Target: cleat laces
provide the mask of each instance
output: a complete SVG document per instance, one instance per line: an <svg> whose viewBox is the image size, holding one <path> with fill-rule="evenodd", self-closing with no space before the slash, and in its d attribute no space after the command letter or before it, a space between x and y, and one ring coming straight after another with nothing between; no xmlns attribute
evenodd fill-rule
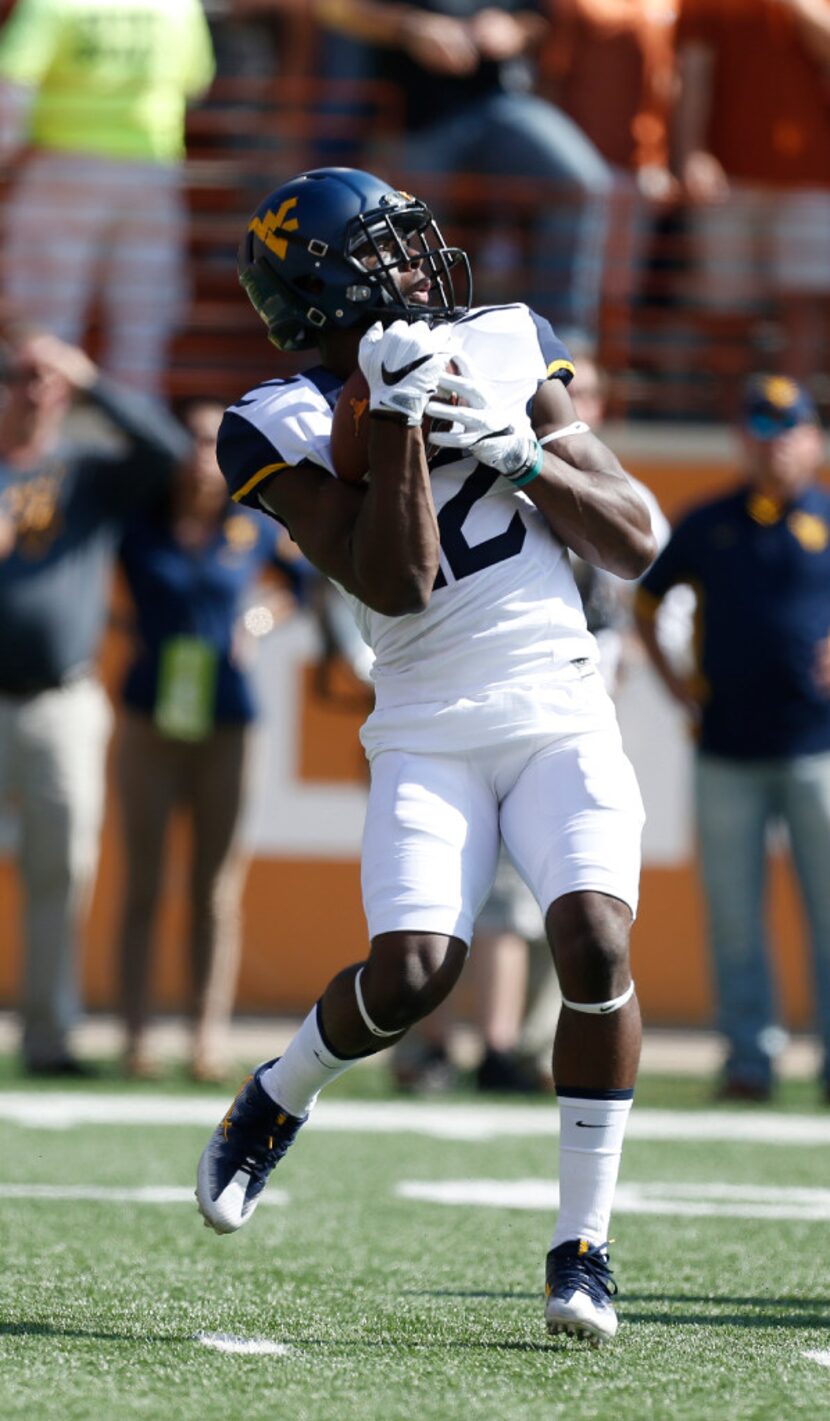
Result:
<svg viewBox="0 0 830 1421"><path fill-rule="evenodd" d="M618 1290L610 1265L607 1243L585 1246L585 1240L567 1242L552 1250L549 1256L550 1293L561 1295L576 1291L585 1292L596 1304L607 1305L610 1298L617 1294Z"/></svg>
<svg viewBox="0 0 830 1421"><path fill-rule="evenodd" d="M264 1183L268 1176L282 1158L293 1141L303 1121L280 1112L273 1126L261 1145L253 1142L248 1138L245 1142L245 1153L240 1156L237 1168L247 1174L254 1181Z"/></svg>

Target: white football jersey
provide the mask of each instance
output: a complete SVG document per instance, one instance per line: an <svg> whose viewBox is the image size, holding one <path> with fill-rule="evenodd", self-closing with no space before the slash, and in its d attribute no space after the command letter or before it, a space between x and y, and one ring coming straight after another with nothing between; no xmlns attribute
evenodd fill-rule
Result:
<svg viewBox="0 0 830 1421"><path fill-rule="evenodd" d="M372 649L376 706L361 734L368 753L387 747L409 749L472 748L509 735L540 732L554 717L561 732L607 723L610 706L603 694L593 713L587 708L583 672L574 675L572 664L597 661L597 645L587 627L567 552L529 498L490 468L453 450L441 450L430 457L432 490L440 529L440 569L428 607L419 613L396 617L383 616L344 591L364 640ZM218 442L219 460L235 499L257 506L259 493L283 468L310 461L334 473L329 444L332 410L343 381L320 368L285 381L268 381L227 411ZM566 352L548 325L523 304L473 310L454 325L462 351L517 426L530 429L529 408L540 385L551 376L569 377L573 370ZM574 702L574 683L584 685Z"/></svg>

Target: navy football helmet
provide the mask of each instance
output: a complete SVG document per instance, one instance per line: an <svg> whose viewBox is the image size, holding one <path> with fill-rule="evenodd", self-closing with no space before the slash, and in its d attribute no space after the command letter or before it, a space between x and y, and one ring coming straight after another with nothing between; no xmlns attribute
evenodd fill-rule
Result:
<svg viewBox="0 0 830 1421"><path fill-rule="evenodd" d="M282 351L295 351L317 346L322 332L368 324L375 320L442 320L461 314L471 305L472 283L467 253L447 246L427 205L366 172L345 168L321 168L298 175L265 198L251 218L239 251L239 278L252 304L267 327L270 340ZM398 273L416 263L430 282L426 301L405 301L398 283ZM464 284L457 300L453 277L460 275Z"/></svg>

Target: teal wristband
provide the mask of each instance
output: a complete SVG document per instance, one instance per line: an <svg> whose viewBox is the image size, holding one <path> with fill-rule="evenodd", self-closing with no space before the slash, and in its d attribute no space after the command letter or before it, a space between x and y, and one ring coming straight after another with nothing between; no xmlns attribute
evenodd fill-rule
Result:
<svg viewBox="0 0 830 1421"><path fill-rule="evenodd" d="M522 473L510 477L510 481L513 486L519 488L528 484L536 478L541 473L544 460L544 450L537 440L536 447L536 452L533 464Z"/></svg>

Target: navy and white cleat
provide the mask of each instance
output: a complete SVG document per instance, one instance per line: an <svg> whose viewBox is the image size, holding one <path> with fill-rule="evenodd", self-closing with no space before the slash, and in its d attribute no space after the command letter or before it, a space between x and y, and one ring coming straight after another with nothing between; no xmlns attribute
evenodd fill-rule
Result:
<svg viewBox="0 0 830 1421"><path fill-rule="evenodd" d="M618 1329L618 1316L610 1300L618 1290L611 1271L607 1244L592 1245L582 1238L565 1242L548 1252L546 1263L546 1298L545 1317L548 1333L554 1335L564 1332L585 1338L595 1347L613 1339Z"/></svg>
<svg viewBox="0 0 830 1421"><path fill-rule="evenodd" d="M220 1234L230 1233L241 1227L251 1216L273 1169L282 1158L307 1116L297 1118L282 1110L259 1084L259 1076L275 1062L269 1061L260 1066L243 1084L225 1116L213 1133L200 1158L197 1177L196 1198L206 1224Z"/></svg>

